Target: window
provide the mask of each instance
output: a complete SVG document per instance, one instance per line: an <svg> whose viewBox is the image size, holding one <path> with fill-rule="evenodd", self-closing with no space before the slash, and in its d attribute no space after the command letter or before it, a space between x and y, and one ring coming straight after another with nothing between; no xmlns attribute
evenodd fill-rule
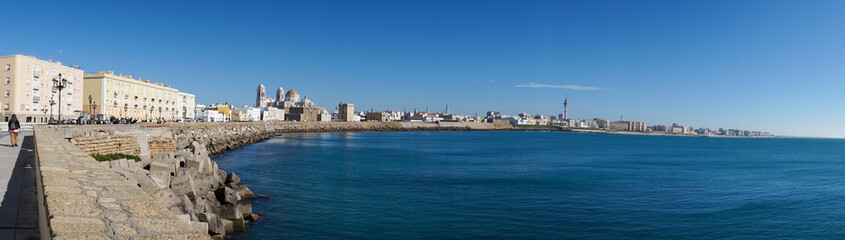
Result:
<svg viewBox="0 0 845 240"><path fill-rule="evenodd" d="M28 109L25 109L29 106L25 104L21 104L20 107L20 111L24 111Z"/></svg>
<svg viewBox="0 0 845 240"><path fill-rule="evenodd" d="M5 80L5 84L7 84L7 85L11 83L11 81L10 77L6 77Z"/></svg>
<svg viewBox="0 0 845 240"><path fill-rule="evenodd" d="M10 106L7 102L7 104L5 104L4 109L5 110L7 111L10 110Z"/></svg>
<svg viewBox="0 0 845 240"><path fill-rule="evenodd" d="M10 90L6 90L5 93L5 95L4 96L8 98L10 95Z"/></svg>
<svg viewBox="0 0 845 240"><path fill-rule="evenodd" d="M12 70L11 69L11 65L10 64L6 64L5 70L8 71Z"/></svg>

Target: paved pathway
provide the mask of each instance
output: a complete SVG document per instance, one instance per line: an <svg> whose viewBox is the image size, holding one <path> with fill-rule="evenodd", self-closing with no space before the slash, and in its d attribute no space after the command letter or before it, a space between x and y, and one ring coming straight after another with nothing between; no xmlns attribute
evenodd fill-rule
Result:
<svg viewBox="0 0 845 240"><path fill-rule="evenodd" d="M26 130L19 135L19 147L10 147L9 132L0 132L0 194L0 235L0 239L38 239L38 226L36 192L33 166L34 160L32 130Z"/></svg>

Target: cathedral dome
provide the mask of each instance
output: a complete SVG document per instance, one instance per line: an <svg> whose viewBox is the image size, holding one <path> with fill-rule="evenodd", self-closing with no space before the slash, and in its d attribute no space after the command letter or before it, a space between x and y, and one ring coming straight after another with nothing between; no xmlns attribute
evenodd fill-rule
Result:
<svg viewBox="0 0 845 240"><path fill-rule="evenodd" d="M297 91L292 89L288 91L285 96L285 101L287 101L296 102L300 100L300 97Z"/></svg>

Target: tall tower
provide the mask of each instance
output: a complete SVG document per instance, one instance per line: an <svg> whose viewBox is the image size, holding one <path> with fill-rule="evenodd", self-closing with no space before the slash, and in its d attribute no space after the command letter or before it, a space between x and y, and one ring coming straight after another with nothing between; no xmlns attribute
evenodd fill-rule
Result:
<svg viewBox="0 0 845 240"><path fill-rule="evenodd" d="M257 91L256 102L255 107L262 107L262 103L264 98L266 98L266 90L264 85L262 84L261 83L258 87Z"/></svg>
<svg viewBox="0 0 845 240"><path fill-rule="evenodd" d="M282 87L280 87L277 89L276 96L276 102L280 103L284 101L284 95L285 93Z"/></svg>
<svg viewBox="0 0 845 240"><path fill-rule="evenodd" d="M568 99L565 95L565 100L563 104L564 104L564 109L563 120L567 120L568 119L567 115L568 107Z"/></svg>
<svg viewBox="0 0 845 240"><path fill-rule="evenodd" d="M445 114L449 114L449 106L447 103L446 108Z"/></svg>

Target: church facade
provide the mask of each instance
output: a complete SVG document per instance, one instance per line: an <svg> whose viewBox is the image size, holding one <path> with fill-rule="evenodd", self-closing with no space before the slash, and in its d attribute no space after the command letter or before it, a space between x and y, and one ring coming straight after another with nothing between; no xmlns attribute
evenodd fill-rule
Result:
<svg viewBox="0 0 845 240"><path fill-rule="evenodd" d="M324 108L320 108L305 96L303 99L296 90L290 89L285 93L283 88L279 87L276 92L276 96L275 100L266 96L266 89L264 85L260 84L257 90L256 103L256 107L267 108L276 108L284 110L284 121L301 121L305 122L326 121L331 121L331 116Z"/></svg>

